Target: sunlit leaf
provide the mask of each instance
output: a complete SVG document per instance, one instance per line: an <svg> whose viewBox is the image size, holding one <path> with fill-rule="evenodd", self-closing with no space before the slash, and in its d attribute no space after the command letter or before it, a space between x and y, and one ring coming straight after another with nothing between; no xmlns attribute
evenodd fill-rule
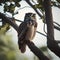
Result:
<svg viewBox="0 0 60 60"><path fill-rule="evenodd" d="M10 29L10 26L7 22L5 25L1 27L0 32L0 34L4 34L6 32Z"/></svg>
<svg viewBox="0 0 60 60"><path fill-rule="evenodd" d="M16 60L15 56L14 52L15 53L14 51L8 51L7 54L6 54L8 59L11 60Z"/></svg>
<svg viewBox="0 0 60 60"><path fill-rule="evenodd" d="M10 4L9 9L9 11L10 13L14 13L15 7L15 5L14 4Z"/></svg>

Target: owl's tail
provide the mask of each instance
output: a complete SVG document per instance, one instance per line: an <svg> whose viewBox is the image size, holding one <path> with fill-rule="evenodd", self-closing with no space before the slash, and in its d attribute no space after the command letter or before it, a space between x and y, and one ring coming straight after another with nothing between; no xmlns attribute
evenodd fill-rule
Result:
<svg viewBox="0 0 60 60"><path fill-rule="evenodd" d="M19 41L18 42L19 48L23 54L26 50L26 43Z"/></svg>

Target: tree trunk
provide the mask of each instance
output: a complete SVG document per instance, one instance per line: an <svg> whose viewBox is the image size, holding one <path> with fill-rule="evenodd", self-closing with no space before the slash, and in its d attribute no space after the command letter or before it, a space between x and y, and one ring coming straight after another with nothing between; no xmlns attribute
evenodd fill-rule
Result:
<svg viewBox="0 0 60 60"><path fill-rule="evenodd" d="M43 4L44 6L46 19L47 27L47 44L48 48L58 56L60 57L60 46L59 48L58 44L54 39L54 29L53 20L52 13L51 4L51 0L44 0Z"/></svg>

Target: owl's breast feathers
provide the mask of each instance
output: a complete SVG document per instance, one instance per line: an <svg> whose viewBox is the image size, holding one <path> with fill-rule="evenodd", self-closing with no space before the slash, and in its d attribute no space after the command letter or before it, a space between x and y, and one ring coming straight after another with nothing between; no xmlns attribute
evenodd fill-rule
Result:
<svg viewBox="0 0 60 60"><path fill-rule="evenodd" d="M32 40L34 37L36 32L36 28L37 28L37 22L36 21L31 21L32 24L32 26L28 28L27 26L27 24L29 24L29 21L26 22L23 22L20 25L18 30L18 37L20 36L19 40L23 40L24 39L24 40ZM21 36L20 35L21 35Z"/></svg>

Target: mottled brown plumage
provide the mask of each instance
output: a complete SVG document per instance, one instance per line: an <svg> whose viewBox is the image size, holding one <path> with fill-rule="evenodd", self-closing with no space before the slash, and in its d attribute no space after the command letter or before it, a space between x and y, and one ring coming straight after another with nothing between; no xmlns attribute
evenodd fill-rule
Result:
<svg viewBox="0 0 60 60"><path fill-rule="evenodd" d="M34 38L36 31L37 26L36 17L34 13L26 13L25 17L24 22L21 23L18 30L18 42L19 48L23 54L26 50L26 45L25 41L28 40L32 40Z"/></svg>

